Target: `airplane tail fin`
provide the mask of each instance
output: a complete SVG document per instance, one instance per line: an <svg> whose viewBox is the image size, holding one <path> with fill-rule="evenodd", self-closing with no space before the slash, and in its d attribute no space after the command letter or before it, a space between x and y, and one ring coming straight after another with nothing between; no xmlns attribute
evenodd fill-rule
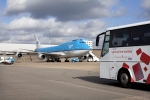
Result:
<svg viewBox="0 0 150 100"><path fill-rule="evenodd" d="M37 36L38 35L34 35L36 42L36 48L41 48L42 47L40 42Z"/></svg>

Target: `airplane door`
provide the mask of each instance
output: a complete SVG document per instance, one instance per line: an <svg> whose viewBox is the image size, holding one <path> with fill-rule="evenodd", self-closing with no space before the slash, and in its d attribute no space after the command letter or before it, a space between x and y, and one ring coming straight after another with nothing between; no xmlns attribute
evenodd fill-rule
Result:
<svg viewBox="0 0 150 100"><path fill-rule="evenodd" d="M69 50L70 56L73 56L74 50L73 44L71 42L68 47L69 47Z"/></svg>
<svg viewBox="0 0 150 100"><path fill-rule="evenodd" d="M110 70L109 69L110 75L110 79L115 79L116 75L116 63L117 62L114 61L110 62L110 66L109 68Z"/></svg>
<svg viewBox="0 0 150 100"><path fill-rule="evenodd" d="M72 46L70 43L68 43L64 45L64 52L66 55L66 57L70 57L71 56L71 52Z"/></svg>

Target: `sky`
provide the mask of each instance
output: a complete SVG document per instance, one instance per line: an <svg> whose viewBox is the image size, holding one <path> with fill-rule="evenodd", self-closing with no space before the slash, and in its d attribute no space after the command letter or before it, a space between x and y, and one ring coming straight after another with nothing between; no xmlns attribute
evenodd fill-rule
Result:
<svg viewBox="0 0 150 100"><path fill-rule="evenodd" d="M49 36L50 38L50 44L57 45L70 41L74 39L83 38L93 41L93 47L95 44L95 39L98 34L102 32L106 31L107 28L122 25L140 22L150 20L150 0L0 0L0 43L22 43L26 44L31 43L31 44L35 43L34 37L35 33L39 38L42 44L49 44ZM100 42L100 47L102 44L102 39Z"/></svg>

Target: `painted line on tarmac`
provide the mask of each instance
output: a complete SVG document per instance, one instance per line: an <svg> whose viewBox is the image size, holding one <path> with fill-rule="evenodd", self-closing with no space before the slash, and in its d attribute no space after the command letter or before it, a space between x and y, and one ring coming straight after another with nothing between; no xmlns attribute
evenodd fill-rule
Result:
<svg viewBox="0 0 150 100"><path fill-rule="evenodd" d="M67 67L58 67L44 66L45 67L41 66L14 66L17 67L27 67L38 68L42 68L55 69L63 69L76 70L87 71L91 71L91 69L89 68L82 68L70 67L71 68ZM93 72L97 72L96 71L92 69Z"/></svg>
<svg viewBox="0 0 150 100"><path fill-rule="evenodd" d="M128 96L129 97L130 96L134 96L132 95L121 93L115 92L111 91L113 92L101 89L98 89L89 87L78 85L70 83L68 83L60 81L52 80L47 80L49 81L62 84L66 85L70 85L71 86L83 88L96 91L109 93L114 94Z"/></svg>

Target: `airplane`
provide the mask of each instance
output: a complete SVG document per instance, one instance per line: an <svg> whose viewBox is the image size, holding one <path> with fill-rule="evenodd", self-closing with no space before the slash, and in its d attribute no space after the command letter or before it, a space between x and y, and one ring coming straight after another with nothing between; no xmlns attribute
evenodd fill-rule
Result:
<svg viewBox="0 0 150 100"><path fill-rule="evenodd" d="M37 36L35 35L34 35L36 42L36 47L35 51L30 51L30 53L37 53L38 55L38 59L40 60L44 60L46 58L48 59L45 61L50 62L50 61L55 62L55 61L57 62L61 62L60 58L65 58L65 62L69 62L69 60L68 59L73 57L77 57L81 60L78 61L82 62L82 59L80 59L90 51L90 47L85 43L83 39L77 39L70 41L72 42L67 42L59 45L57 46L45 47L43 48ZM17 52L16 55L18 57L22 57L22 56L21 52Z"/></svg>

